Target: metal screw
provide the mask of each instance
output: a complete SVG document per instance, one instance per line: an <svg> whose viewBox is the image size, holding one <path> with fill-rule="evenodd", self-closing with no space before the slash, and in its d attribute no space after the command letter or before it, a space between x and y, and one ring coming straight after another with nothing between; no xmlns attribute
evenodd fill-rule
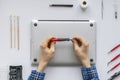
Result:
<svg viewBox="0 0 120 80"><path fill-rule="evenodd" d="M34 62L37 62L37 59L35 57Z"/></svg>
<svg viewBox="0 0 120 80"><path fill-rule="evenodd" d="M37 25L37 23L34 23L35 28Z"/></svg>
<svg viewBox="0 0 120 80"><path fill-rule="evenodd" d="M93 23L90 23L90 26L93 27Z"/></svg>
<svg viewBox="0 0 120 80"><path fill-rule="evenodd" d="M91 59L90 58L90 62L93 62L95 60Z"/></svg>

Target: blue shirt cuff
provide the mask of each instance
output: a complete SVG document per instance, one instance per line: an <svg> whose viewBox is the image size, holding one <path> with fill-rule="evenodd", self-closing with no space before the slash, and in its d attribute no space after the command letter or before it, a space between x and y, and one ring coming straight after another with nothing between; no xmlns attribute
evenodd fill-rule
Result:
<svg viewBox="0 0 120 80"><path fill-rule="evenodd" d="M32 71L28 79L29 80L44 80L45 74L44 72L37 72L36 70L32 70Z"/></svg>
<svg viewBox="0 0 120 80"><path fill-rule="evenodd" d="M83 79L84 80L99 80L98 74L96 68L96 66L93 66L89 68L81 68Z"/></svg>

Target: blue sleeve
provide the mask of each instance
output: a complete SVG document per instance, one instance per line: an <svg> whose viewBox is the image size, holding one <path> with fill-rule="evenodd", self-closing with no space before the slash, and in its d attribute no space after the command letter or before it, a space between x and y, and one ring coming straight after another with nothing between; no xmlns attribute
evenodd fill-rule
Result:
<svg viewBox="0 0 120 80"><path fill-rule="evenodd" d="M89 68L81 68L83 79L84 80L99 80L99 79L96 68L97 67L93 66ZM35 71L37 70L32 70L32 71L28 79L29 80L44 80L45 74L46 73L40 72Z"/></svg>
<svg viewBox="0 0 120 80"><path fill-rule="evenodd" d="M93 66L89 68L81 68L83 79L84 80L99 80L98 74L95 66Z"/></svg>
<svg viewBox="0 0 120 80"><path fill-rule="evenodd" d="M28 79L29 80L44 80L45 74L46 73L40 72L35 71L37 70L32 70L32 71Z"/></svg>

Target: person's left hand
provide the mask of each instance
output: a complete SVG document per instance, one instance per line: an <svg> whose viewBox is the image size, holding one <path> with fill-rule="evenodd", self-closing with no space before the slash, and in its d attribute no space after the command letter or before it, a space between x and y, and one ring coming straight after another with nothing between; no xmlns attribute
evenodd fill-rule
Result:
<svg viewBox="0 0 120 80"><path fill-rule="evenodd" d="M55 44L54 42L51 42L51 39L54 38L56 38L52 36L50 37L49 37L41 43L40 47L41 51L40 59L38 69L37 71L40 72L42 72L45 68L54 55L55 47L54 43Z"/></svg>

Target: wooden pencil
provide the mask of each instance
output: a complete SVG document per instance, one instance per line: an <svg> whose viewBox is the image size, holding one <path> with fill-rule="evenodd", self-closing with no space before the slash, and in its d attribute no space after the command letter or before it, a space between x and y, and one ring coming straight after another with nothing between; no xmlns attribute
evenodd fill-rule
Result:
<svg viewBox="0 0 120 80"><path fill-rule="evenodd" d="M14 16L14 48L16 48L16 16Z"/></svg>
<svg viewBox="0 0 120 80"><path fill-rule="evenodd" d="M18 47L18 51L20 48L20 33L19 20L19 16L17 16L17 39Z"/></svg>
<svg viewBox="0 0 120 80"><path fill-rule="evenodd" d="M12 15L10 15L10 48L12 48Z"/></svg>

